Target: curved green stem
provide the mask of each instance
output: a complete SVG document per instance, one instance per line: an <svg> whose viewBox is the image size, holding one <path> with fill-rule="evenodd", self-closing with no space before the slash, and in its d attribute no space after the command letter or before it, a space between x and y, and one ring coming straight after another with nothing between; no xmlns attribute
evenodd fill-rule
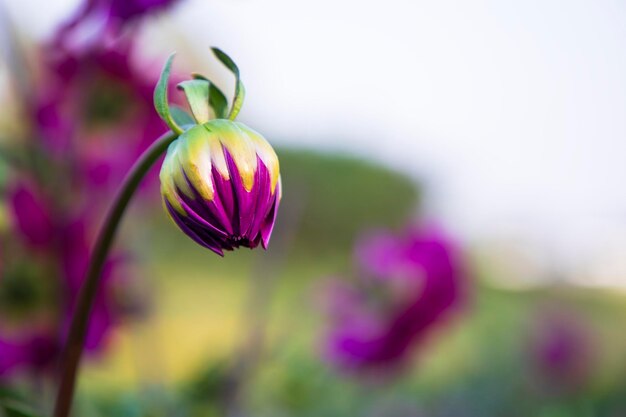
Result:
<svg viewBox="0 0 626 417"><path fill-rule="evenodd" d="M62 359L61 377L54 410L54 417L68 417L71 407L74 394L77 371L82 354L93 303L98 290L102 271L109 251L112 245L118 226L126 208L141 181L151 167L178 135L170 131L160 137L138 159L127 175L111 206L97 238L86 274L73 315L68 337Z"/></svg>

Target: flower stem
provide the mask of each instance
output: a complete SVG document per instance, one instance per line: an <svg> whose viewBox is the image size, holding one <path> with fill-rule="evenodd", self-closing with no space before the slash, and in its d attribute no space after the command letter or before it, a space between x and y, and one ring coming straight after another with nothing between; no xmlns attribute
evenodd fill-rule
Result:
<svg viewBox="0 0 626 417"><path fill-rule="evenodd" d="M54 410L54 417L68 417L70 412L75 389L76 376L83 350L93 303L98 290L102 272L108 253L112 245L118 226L127 206L141 181L151 167L178 135L169 131L156 140L137 160L125 178L108 212L105 220L98 234L87 271L73 315L68 337L62 357L61 367L61 377Z"/></svg>

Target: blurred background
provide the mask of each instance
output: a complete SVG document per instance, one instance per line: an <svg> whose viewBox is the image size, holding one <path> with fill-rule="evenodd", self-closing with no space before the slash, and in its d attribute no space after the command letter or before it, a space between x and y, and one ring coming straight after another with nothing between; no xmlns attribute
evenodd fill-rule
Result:
<svg viewBox="0 0 626 417"><path fill-rule="evenodd" d="M152 91L167 55L177 50L170 100L184 102L173 85L195 71L205 74L231 96L235 78L211 55L209 46L219 46L238 63L248 95L238 119L264 135L279 154L284 194L269 250L240 249L221 258L192 242L168 220L159 201L157 166L147 178L124 221L91 321L75 416L362 416L367 417L626 416L626 154L626 5L618 1L437 2L326 0L296 3L283 0L25 0L0 2L0 192L0 401L25 403L43 415L49 414L56 384L54 372L95 232L122 177L136 158L166 127L152 108Z"/></svg>

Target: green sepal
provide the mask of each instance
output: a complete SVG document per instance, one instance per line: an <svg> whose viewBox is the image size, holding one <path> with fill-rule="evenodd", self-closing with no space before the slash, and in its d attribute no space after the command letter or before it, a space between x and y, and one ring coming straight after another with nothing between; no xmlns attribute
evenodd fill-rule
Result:
<svg viewBox="0 0 626 417"><path fill-rule="evenodd" d="M39 417L42 415L28 405L29 401L22 395L14 390L0 385L0 416L13 417Z"/></svg>
<svg viewBox="0 0 626 417"><path fill-rule="evenodd" d="M220 62L226 66L236 77L235 92L231 109L227 119L233 120L236 118L243 104L245 93L245 88L240 78L240 74L238 66L235 63L228 55L218 48L214 47L213 46L212 51Z"/></svg>
<svg viewBox="0 0 626 417"><path fill-rule="evenodd" d="M225 96L219 88L212 83L209 88L209 103L214 112L216 118L220 119L225 118L227 114L226 115L228 105L227 100Z"/></svg>
<svg viewBox="0 0 626 417"><path fill-rule="evenodd" d="M231 109L231 110L228 116L229 120L235 120L239 113L243 105L244 100L245 96L245 89L243 83L238 79L235 91L235 95Z"/></svg>
<svg viewBox="0 0 626 417"><path fill-rule="evenodd" d="M172 117L179 126L184 127L190 125L195 125L196 123L192 115L191 115L186 111L182 108L176 105L170 105L170 112Z"/></svg>
<svg viewBox="0 0 626 417"><path fill-rule="evenodd" d="M168 58L164 66L154 92L154 105L157 112L175 134L180 135L183 131L175 121L170 112L168 100L168 84L172 63L175 53L172 53Z"/></svg>
<svg viewBox="0 0 626 417"><path fill-rule="evenodd" d="M216 85L203 75L196 73L192 73L192 77L197 80L205 80L210 83L209 90L209 105L213 111L215 119L221 119L226 118L227 114L226 113L228 105L228 102L226 97L220 89Z"/></svg>
<svg viewBox="0 0 626 417"><path fill-rule="evenodd" d="M188 80L179 83L177 87L184 92L194 117L198 124L202 124L210 120L209 92L209 88L211 84L209 81L201 79L194 79Z"/></svg>
<svg viewBox="0 0 626 417"><path fill-rule="evenodd" d="M240 75L238 66L235 63L227 54L220 49L216 47L212 47L211 49L219 61L223 63L238 79Z"/></svg>

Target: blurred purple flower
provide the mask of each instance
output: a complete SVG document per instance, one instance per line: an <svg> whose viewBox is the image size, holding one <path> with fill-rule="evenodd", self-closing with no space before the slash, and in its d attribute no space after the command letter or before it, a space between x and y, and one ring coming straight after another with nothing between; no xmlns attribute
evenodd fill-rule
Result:
<svg viewBox="0 0 626 417"><path fill-rule="evenodd" d="M88 217L78 216L68 221L50 215L50 208L32 202L40 200L37 194L26 185L19 185L13 194L18 196L12 206L15 228L26 237L24 244L20 241L9 242L8 246L3 248L3 261L1 266L0 293L0 376L19 370L26 370L30 372L42 372L52 370L59 358L76 300L83 280L89 257L88 226L93 223ZM106 345L106 341L112 327L121 318L112 289L113 280L120 274L117 260L108 261L103 277L102 288L94 305L86 341L86 348L93 353L100 353ZM34 230L23 231L25 223L33 228L42 223L41 218L47 219L44 223L52 231L47 239L37 238L32 246ZM36 206L37 210L23 208Z"/></svg>
<svg viewBox="0 0 626 417"><path fill-rule="evenodd" d="M54 41L41 49L41 76L32 97L26 98L39 140L24 150L35 155L46 155L41 165L23 167L37 173L38 182L21 181L8 189L7 201L13 223L4 242L0 267L0 377L18 370L43 371L51 370L58 360L90 255L91 232L101 221L103 202L108 200L136 159L166 128L153 109L153 90L158 74L137 70L152 67L134 60L132 42L124 39L109 43L107 36L143 15L163 9L174 1L116 1L87 1L81 10L57 35ZM124 313L117 302L120 295L121 259L118 255L108 262L103 275L102 287L94 306L86 341L86 348L93 353L102 352L112 328ZM98 24L99 19L105 28L93 41L79 45L73 37L87 25ZM157 185L158 172L155 168L149 177L148 185ZM42 190L55 192L46 194Z"/></svg>
<svg viewBox="0 0 626 417"><path fill-rule="evenodd" d="M74 178L82 182L83 192L94 191L101 193L103 189L116 189L125 174L137 158L166 128L152 107L154 85L156 77L138 71L132 57L132 44L127 42L110 47L94 47L82 52L72 52L63 49L55 50L53 55L48 55L46 65L47 77L44 88L34 104L35 118L46 146L51 152L66 161L70 158L76 172ZM153 169L151 184L155 183L157 175Z"/></svg>
<svg viewBox="0 0 626 417"><path fill-rule="evenodd" d="M9 191L8 199L10 202L13 215L18 231L28 244L34 247L44 247L51 244L54 237L54 231L51 216L51 209L39 192L35 192L34 187L30 187L23 183L19 183L12 187Z"/></svg>
<svg viewBox="0 0 626 417"><path fill-rule="evenodd" d="M87 227L88 223L84 217L75 220L65 227L61 249L62 270L65 281L65 289L67 296L67 301L65 305L65 326L69 325L78 296L87 270L90 251L87 235ZM115 301L111 290L115 267L119 262L114 258L108 260L103 272L101 284L103 289L98 293L93 305L85 345L87 351L97 352L104 347L109 333L113 326L119 319Z"/></svg>
<svg viewBox="0 0 626 417"><path fill-rule="evenodd" d="M364 370L383 367L392 368L407 358L413 346L425 336L459 300L463 276L462 266L450 241L439 233L419 231L411 231L404 236L398 237L386 232L381 232L364 238L356 246L356 260L361 271L356 283L336 282L330 290L329 309L334 322L327 340L327 350L330 360L343 368Z"/></svg>
<svg viewBox="0 0 626 417"><path fill-rule="evenodd" d="M77 41L76 37L90 35L97 43L105 39L118 36L123 30L137 23L142 19L150 15L164 11L181 0L84 0L72 18L60 27L57 33L57 43L65 44Z"/></svg>
<svg viewBox="0 0 626 417"><path fill-rule="evenodd" d="M59 354L59 345L54 336L47 332L39 333L34 330L24 335L16 336L6 339L0 338L0 377L11 373L17 368L25 368L28 372L40 373L50 371L51 364L53 365Z"/></svg>
<svg viewBox="0 0 626 417"><path fill-rule="evenodd" d="M534 366L535 377L539 379L538 385L546 392L553 394L563 394L575 392L584 387L589 380L593 369L594 353L593 338L590 330L583 320L572 313L551 310L540 315L530 338L530 346L531 362Z"/></svg>

